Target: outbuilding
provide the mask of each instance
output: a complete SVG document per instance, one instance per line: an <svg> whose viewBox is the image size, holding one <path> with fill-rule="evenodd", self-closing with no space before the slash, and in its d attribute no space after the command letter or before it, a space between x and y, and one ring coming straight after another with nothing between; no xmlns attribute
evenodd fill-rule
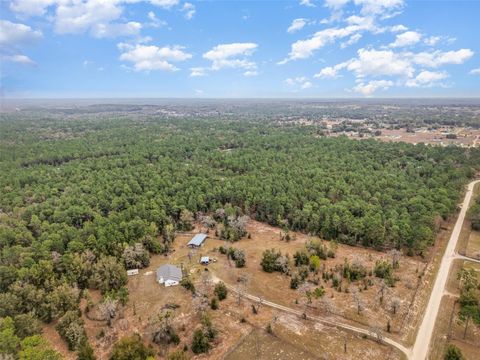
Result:
<svg viewBox="0 0 480 360"><path fill-rule="evenodd" d="M174 285L178 285L182 279L182 270L178 267L174 265L167 264L158 268L156 272L156 279L159 284L164 284L165 287L173 286Z"/></svg>
<svg viewBox="0 0 480 360"><path fill-rule="evenodd" d="M191 248L198 248L202 246L204 242L207 237L207 234L202 233L198 233L200 234L196 234L188 243L187 246Z"/></svg>
<svg viewBox="0 0 480 360"><path fill-rule="evenodd" d="M209 257L207 256L203 256L202 258L201 256L200 263L203 265L208 265L210 261Z"/></svg>

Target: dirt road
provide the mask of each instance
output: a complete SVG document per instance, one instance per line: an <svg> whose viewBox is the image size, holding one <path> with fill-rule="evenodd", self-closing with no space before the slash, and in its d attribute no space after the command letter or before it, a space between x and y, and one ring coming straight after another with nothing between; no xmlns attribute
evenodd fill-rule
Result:
<svg viewBox="0 0 480 360"><path fill-rule="evenodd" d="M448 277L451 265L453 260L464 258L471 261L474 259L464 257L456 253L456 249L459 237L472 195L474 186L480 182L479 179L468 184L467 190L462 204L461 209L448 243L440 265L423 319L417 334L413 348L408 348L390 338L382 336L380 341L394 347L402 352L408 359L417 360L426 360L428 355L429 348L434 327L442 297L445 292L445 287ZM318 317L308 316L309 319L326 325L344 329L360 334L368 336L378 341L377 335L366 329L354 326L340 322ZM242 293L243 297L255 302L260 302L264 305L289 313L299 316L303 315L301 311L277 304L247 293ZM226 284L229 290L236 293L237 289L234 287ZM221 281L214 275L212 280L215 282Z"/></svg>
<svg viewBox="0 0 480 360"><path fill-rule="evenodd" d="M382 335L378 338L377 334L371 332L370 330L331 320L314 316L308 316L308 319L329 326L344 329L356 333L367 336L375 340L389 345L396 348L409 357L410 350L394 340ZM271 302L259 297L246 293L241 293L242 297L257 303L277 309L300 317L303 316L303 312L299 310L294 309L275 303ZM238 293L236 288L230 285L225 283L228 289L234 293ZM215 276L213 276L213 281L215 282L222 281Z"/></svg>
<svg viewBox="0 0 480 360"><path fill-rule="evenodd" d="M434 327L437 316L452 262L456 256L456 249L459 237L472 195L474 185L480 181L480 179L469 183L461 209L460 213L456 222L440 265L425 313L422 322L418 331L411 355L409 358L415 360L422 360L427 359L429 348Z"/></svg>

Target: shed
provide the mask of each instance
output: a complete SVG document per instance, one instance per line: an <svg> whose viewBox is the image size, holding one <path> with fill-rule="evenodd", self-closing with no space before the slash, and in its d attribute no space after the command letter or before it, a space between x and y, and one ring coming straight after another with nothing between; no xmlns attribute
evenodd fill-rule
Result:
<svg viewBox="0 0 480 360"><path fill-rule="evenodd" d="M156 272L156 276L158 284L163 284L167 287L169 286L178 285L182 278L182 270L178 267L170 264L166 264L158 268Z"/></svg>
<svg viewBox="0 0 480 360"><path fill-rule="evenodd" d="M136 275L139 274L139 269L129 269L131 270L127 270L127 275L130 276Z"/></svg>
<svg viewBox="0 0 480 360"><path fill-rule="evenodd" d="M210 261L209 257L207 256L203 256L202 258L201 256L200 263L203 265L208 265Z"/></svg>
<svg viewBox="0 0 480 360"><path fill-rule="evenodd" d="M192 248L196 248L201 247L203 243L207 237L207 234L199 233L201 234L197 234L188 242L187 246Z"/></svg>

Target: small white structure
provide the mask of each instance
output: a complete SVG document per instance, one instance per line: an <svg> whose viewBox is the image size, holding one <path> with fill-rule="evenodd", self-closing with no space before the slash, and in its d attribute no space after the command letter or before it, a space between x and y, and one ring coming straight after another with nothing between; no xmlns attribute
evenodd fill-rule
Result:
<svg viewBox="0 0 480 360"><path fill-rule="evenodd" d="M127 270L127 275L130 276L137 275L139 274L139 270L137 269L129 269L131 270Z"/></svg>
<svg viewBox="0 0 480 360"><path fill-rule="evenodd" d="M200 263L203 265L208 265L210 261L209 257L207 256L203 256L202 258L201 256Z"/></svg>
<svg viewBox="0 0 480 360"><path fill-rule="evenodd" d="M171 286L178 285L182 279L182 270L178 267L170 264L166 264L158 268L156 272L156 276L158 284L164 284L165 287Z"/></svg>

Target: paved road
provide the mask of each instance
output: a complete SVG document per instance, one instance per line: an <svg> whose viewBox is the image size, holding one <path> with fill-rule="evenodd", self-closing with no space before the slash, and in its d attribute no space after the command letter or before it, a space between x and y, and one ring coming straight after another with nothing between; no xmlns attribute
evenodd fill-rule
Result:
<svg viewBox="0 0 480 360"><path fill-rule="evenodd" d="M474 185L480 181L480 179L469 183L465 197L458 217L440 265L425 313L422 322L418 331L410 358L414 360L422 360L427 359L430 344L437 315L439 310L442 297L447 281L452 261L458 256L455 251L468 207L472 196Z"/></svg>
<svg viewBox="0 0 480 360"><path fill-rule="evenodd" d="M381 339L377 339L377 335L366 329L354 326L337 321L329 320L324 318L313 316L308 316L309 320L318 322L322 324L351 331L362 335L366 335L374 339L380 341L398 349L409 358L410 350L401 344L390 338L384 337L382 333ZM287 307L247 293L242 293L242 297L267 306L301 317L304 315L302 311ZM230 285L225 283L228 289L234 293L238 293L236 288ZM213 276L213 281L216 282L221 281L217 277Z"/></svg>

